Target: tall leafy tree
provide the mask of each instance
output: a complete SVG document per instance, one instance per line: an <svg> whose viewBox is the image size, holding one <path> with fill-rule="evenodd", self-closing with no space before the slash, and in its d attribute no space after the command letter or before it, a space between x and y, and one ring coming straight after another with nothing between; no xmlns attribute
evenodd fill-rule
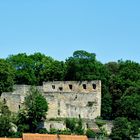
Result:
<svg viewBox="0 0 140 140"><path fill-rule="evenodd" d="M29 55L28 55L25 53L20 53L16 55L12 55L7 58L7 61L10 62L15 69L15 80L16 84L20 84L37 85L42 85L43 82L46 81L60 80L64 80L65 68L65 63L60 61L54 60L54 59L50 57L40 53L36 53Z"/></svg>
<svg viewBox="0 0 140 140"><path fill-rule="evenodd" d="M39 130L38 129L39 124L45 120L47 111L48 111L48 104L45 98L37 89L32 87L29 92L25 99L25 103L24 101L25 108L20 112L19 111L17 124L19 128L19 131L26 132L30 132L35 133Z"/></svg>
<svg viewBox="0 0 140 140"><path fill-rule="evenodd" d="M85 134L84 133L83 122L81 118L77 119L79 118L66 118L65 123L66 123L66 127L72 132L70 133L81 135Z"/></svg>
<svg viewBox="0 0 140 140"><path fill-rule="evenodd" d="M121 101L122 95L124 98L125 94L125 93L129 87L134 87L138 85L140 85L140 75L139 73L140 69L140 65L138 63L131 61L128 60L126 61L119 60L118 62L110 62L105 65L109 71L110 75L108 82L109 82L108 89L109 87L109 93L111 94L112 98L112 116L113 116L112 119L116 118L114 117L118 117L122 114L120 114L121 110L121 104L123 104L122 99Z"/></svg>
<svg viewBox="0 0 140 140"><path fill-rule="evenodd" d="M13 69L12 65L9 64L6 60L2 59L0 59L0 94L3 92L7 92L12 90L14 82L14 67Z"/></svg>
<svg viewBox="0 0 140 140"><path fill-rule="evenodd" d="M70 58L66 60L66 64L67 68L66 76L65 78L69 80L91 80L96 78L98 71L96 71L97 67L96 68L96 63L95 54L89 53L85 51L81 50L77 51L76 50L73 54L73 57L70 57Z"/></svg>
<svg viewBox="0 0 140 140"><path fill-rule="evenodd" d="M32 59L29 58L26 54L27 53L20 53L16 55L12 55L7 58L7 61L12 64L12 65L15 69L15 78L16 84L33 84L31 85L35 84L36 80L35 73L34 75L34 70L33 68L34 64L32 60Z"/></svg>
<svg viewBox="0 0 140 140"><path fill-rule="evenodd" d="M11 113L6 105L2 102L0 102L0 127L1 125L0 130L0 137L5 137L5 136L9 137L10 136L12 132L11 127L12 129L11 120Z"/></svg>
<svg viewBox="0 0 140 140"><path fill-rule="evenodd" d="M114 128L113 128L111 136L112 140L131 140L132 138L131 132L132 128L131 122L129 122L127 118L121 117L117 118L114 120Z"/></svg>

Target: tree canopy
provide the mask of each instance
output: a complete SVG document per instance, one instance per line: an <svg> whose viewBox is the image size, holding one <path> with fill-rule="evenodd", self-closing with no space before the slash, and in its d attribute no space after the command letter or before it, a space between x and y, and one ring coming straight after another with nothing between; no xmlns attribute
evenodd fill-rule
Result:
<svg viewBox="0 0 140 140"><path fill-rule="evenodd" d="M129 60L124 61L119 59L117 62L109 62L105 64L102 63L96 59L96 54L92 53L82 50L76 50L72 56L67 58L66 61L61 61L55 60L51 57L40 53L36 53L29 55L25 53L20 53L16 55L11 55L5 59L0 59L0 94L7 91L11 91L14 83L17 84L43 85L41 84L46 81L73 80L79 81L86 80L90 81L93 80L102 80L102 100L101 115L103 119L114 120L121 117L126 118L118 121L127 122L132 126L134 126L135 132L139 133L136 128L140 127L138 123L140 119L140 106L139 102L140 98L140 64L136 62ZM35 114L37 117L32 118L32 116L34 112L30 112L28 109L35 110L33 102L28 102L29 98L28 97L25 102L26 107L26 111L20 114L22 119L20 121L26 122L23 130L35 129L37 123L41 118L37 118L39 117L40 114ZM40 100L38 96L37 102L38 106L40 104ZM28 120L35 119L33 124ZM124 128L116 125L114 127L120 127L120 130ZM30 124L31 128L26 124ZM37 101L34 99L33 97L33 101ZM27 112L29 117L27 118ZM129 130L132 132L132 129ZM30 98L32 98L31 94Z"/></svg>
<svg viewBox="0 0 140 140"><path fill-rule="evenodd" d="M0 59L0 96L2 92L7 92L12 90L14 84L14 80L15 72L13 66L5 60L4 59Z"/></svg>

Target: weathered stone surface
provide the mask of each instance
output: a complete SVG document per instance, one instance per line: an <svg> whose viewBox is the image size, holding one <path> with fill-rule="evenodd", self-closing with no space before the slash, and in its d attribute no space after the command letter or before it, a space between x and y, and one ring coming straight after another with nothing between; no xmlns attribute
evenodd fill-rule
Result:
<svg viewBox="0 0 140 140"><path fill-rule="evenodd" d="M47 118L72 118L76 118L80 117L84 119L94 119L101 114L101 81L55 81L53 82L44 82L42 86L37 87L42 93L46 99L49 104L49 109L47 114ZM4 99L8 106L11 111L16 112L20 109L19 108L23 106L24 98L28 92L30 88L30 86L24 85L15 85L14 90L15 88L14 92L6 92L2 93L1 98L3 101Z"/></svg>

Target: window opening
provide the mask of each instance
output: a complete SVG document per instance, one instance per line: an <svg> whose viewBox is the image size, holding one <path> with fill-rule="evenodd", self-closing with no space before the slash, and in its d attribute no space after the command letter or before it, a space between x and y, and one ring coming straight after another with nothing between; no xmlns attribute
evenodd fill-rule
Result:
<svg viewBox="0 0 140 140"><path fill-rule="evenodd" d="M52 85L52 89L55 89L55 85Z"/></svg>
<svg viewBox="0 0 140 140"><path fill-rule="evenodd" d="M79 118L81 118L81 115L79 113Z"/></svg>
<svg viewBox="0 0 140 140"><path fill-rule="evenodd" d="M69 85L69 87L72 91L73 86L72 88L72 85Z"/></svg>
<svg viewBox="0 0 140 140"><path fill-rule="evenodd" d="M93 86L93 89L96 89L96 84L91 85Z"/></svg>
<svg viewBox="0 0 140 140"><path fill-rule="evenodd" d="M58 109L58 116L60 116L60 109Z"/></svg>
<svg viewBox="0 0 140 140"><path fill-rule="evenodd" d="M61 87L59 87L59 90L62 91L64 89Z"/></svg>
<svg viewBox="0 0 140 140"><path fill-rule="evenodd" d="M83 89L86 89L86 84L83 84Z"/></svg>
<svg viewBox="0 0 140 140"><path fill-rule="evenodd" d="M6 99L4 97L3 101L5 105L6 103Z"/></svg>

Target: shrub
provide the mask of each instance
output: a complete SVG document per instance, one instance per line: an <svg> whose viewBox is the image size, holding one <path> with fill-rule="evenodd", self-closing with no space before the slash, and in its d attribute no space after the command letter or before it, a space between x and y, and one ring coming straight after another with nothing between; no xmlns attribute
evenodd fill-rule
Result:
<svg viewBox="0 0 140 140"><path fill-rule="evenodd" d="M95 138L96 134L92 129L87 129L86 134L87 137L90 138Z"/></svg>

